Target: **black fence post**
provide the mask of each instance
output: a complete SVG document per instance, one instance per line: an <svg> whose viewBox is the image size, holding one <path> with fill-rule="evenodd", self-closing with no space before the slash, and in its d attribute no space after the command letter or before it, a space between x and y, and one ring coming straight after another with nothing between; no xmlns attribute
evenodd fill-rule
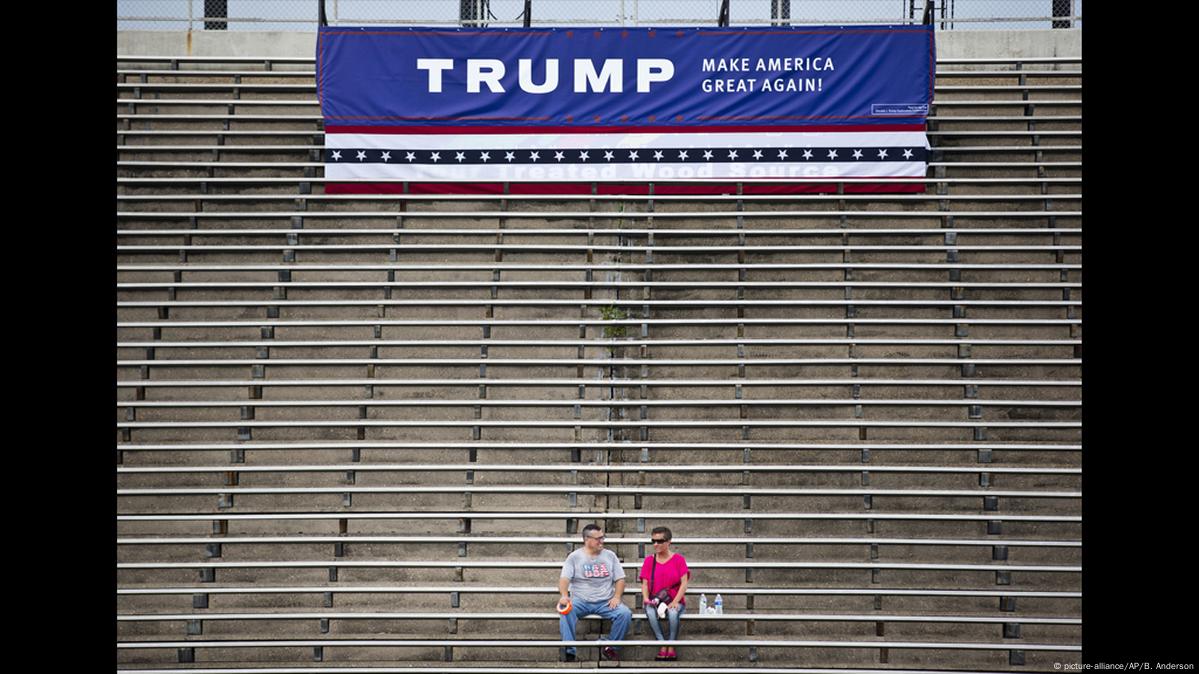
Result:
<svg viewBox="0 0 1199 674"><path fill-rule="evenodd" d="M772 25L790 25L791 11L791 0L771 0L771 13Z"/></svg>
<svg viewBox="0 0 1199 674"><path fill-rule="evenodd" d="M1062 29L1071 28L1073 23L1072 0L1052 0L1052 8L1054 20L1052 24L1052 28L1057 29Z"/></svg>
<svg viewBox="0 0 1199 674"><path fill-rule="evenodd" d="M204 15L205 19L213 18L220 19L228 19L228 0L205 0L204 5ZM205 20L205 30L227 30L228 22L217 20L213 21Z"/></svg>
<svg viewBox="0 0 1199 674"><path fill-rule="evenodd" d="M490 12L489 7L490 0L460 0L460 24L475 27L481 27L485 21Z"/></svg>

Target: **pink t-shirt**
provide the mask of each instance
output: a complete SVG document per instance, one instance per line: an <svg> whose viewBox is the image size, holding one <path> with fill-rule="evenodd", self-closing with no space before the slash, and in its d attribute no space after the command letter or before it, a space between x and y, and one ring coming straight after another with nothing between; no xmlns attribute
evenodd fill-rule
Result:
<svg viewBox="0 0 1199 674"><path fill-rule="evenodd" d="M657 562L655 554L648 556L643 563L639 578L649 583L652 575L653 584L650 588L649 596L652 598L663 589L667 590L669 596L672 601L677 594L682 578L690 573L687 563L681 554L675 553L666 563ZM685 604L685 597L679 602Z"/></svg>

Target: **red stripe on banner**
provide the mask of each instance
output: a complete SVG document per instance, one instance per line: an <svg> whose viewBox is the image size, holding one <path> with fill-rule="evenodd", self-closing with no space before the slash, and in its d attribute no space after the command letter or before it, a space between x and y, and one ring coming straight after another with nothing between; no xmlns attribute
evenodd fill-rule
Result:
<svg viewBox="0 0 1199 674"><path fill-rule="evenodd" d="M911 33L916 31L894 28L880 28L876 29L855 29L833 30L780 30L770 31L766 30L754 31L753 35L777 35L782 36L836 34L860 34L883 33ZM745 31L721 31L707 30L705 31L697 31L696 34L702 36L745 35Z"/></svg>
<svg viewBox="0 0 1199 674"><path fill-rule="evenodd" d="M326 183L325 194L461 194L504 195L504 183L492 182L459 183L411 182L405 192L404 183L391 182L387 183ZM742 194L792 194L837 193L837 185L828 183L742 184ZM667 195L692 194L698 195L737 194L736 183L657 183L654 188L654 194ZM508 183L508 194L551 194L582 195L591 194L591 183ZM923 180L913 183L854 183L843 185L846 194L866 193L889 194L926 192ZM648 183L596 183L596 193L603 195L629 194L634 195L649 195Z"/></svg>
<svg viewBox="0 0 1199 674"><path fill-rule="evenodd" d="M436 31L432 30L414 31L401 31L364 30L342 31L328 29L322 32L334 35L361 36L372 36L383 35L397 37L418 37L422 35L435 35L447 37L458 37L475 38L476 34L469 31ZM878 29L800 30L754 31L759 35L769 35L792 36L797 35L895 33L910 33L916 31L892 28L879 28ZM706 36L733 35L744 35L744 31L719 31L690 29L686 31L674 29L675 37L682 37L691 35ZM506 31L493 34L504 37L547 37L553 33L543 29L539 31ZM605 31L604 28L593 29L593 36L598 39ZM566 38L572 37L573 31L565 31ZM606 30L609 34L616 33L611 27ZM671 32L669 28L664 34L669 37ZM581 29L580 34L584 33L588 29ZM628 33L623 28L621 33Z"/></svg>
<svg viewBox="0 0 1199 674"><path fill-rule="evenodd" d="M357 36L419 37L425 35L435 35L445 37L476 37L473 33L454 30L438 31L433 30L403 31L358 30L345 31L331 30L325 30L324 33L334 35ZM506 30L502 32L495 32L491 35L503 37L547 37L552 34L547 31L525 31L519 32Z"/></svg>
<svg viewBox="0 0 1199 674"><path fill-rule="evenodd" d="M442 126L415 125L395 126L326 126L325 134L399 134L403 135L422 134L436 135L441 134L536 134L543 133L570 134L687 133L820 132L889 132L904 131L925 132L925 124L882 124L878 125L838 125L744 126L697 126L689 127L667 126L613 126L609 127L581 126Z"/></svg>

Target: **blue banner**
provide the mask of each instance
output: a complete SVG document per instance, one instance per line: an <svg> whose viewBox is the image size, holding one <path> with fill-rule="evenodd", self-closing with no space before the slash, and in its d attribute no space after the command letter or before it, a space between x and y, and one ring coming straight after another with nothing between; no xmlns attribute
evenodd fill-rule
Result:
<svg viewBox="0 0 1199 674"><path fill-rule="evenodd" d="M442 181L665 180L833 178L837 177L912 178L924 176L928 147L924 127L934 87L935 48L932 25L708 28L554 28L470 29L321 27L317 43L317 86L326 128L328 177Z"/></svg>
<svg viewBox="0 0 1199 674"><path fill-rule="evenodd" d="M320 102L330 125L382 125L409 123L484 125L516 122L534 126L571 124L708 126L737 122L757 125L923 123L932 94L935 58L932 26L891 25L858 27L817 27L561 29L462 29L321 27L317 55Z"/></svg>

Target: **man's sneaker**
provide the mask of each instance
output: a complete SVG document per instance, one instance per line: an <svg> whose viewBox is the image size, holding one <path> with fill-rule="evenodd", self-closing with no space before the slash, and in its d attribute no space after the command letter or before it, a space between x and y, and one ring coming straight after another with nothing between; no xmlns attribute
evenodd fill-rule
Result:
<svg viewBox="0 0 1199 674"><path fill-rule="evenodd" d="M606 646L601 650L604 659L616 661L620 660L619 654L614 647L610 646Z"/></svg>
<svg viewBox="0 0 1199 674"><path fill-rule="evenodd" d="M567 651L565 651L562 656L562 662L574 662L577 660L576 653Z"/></svg>

